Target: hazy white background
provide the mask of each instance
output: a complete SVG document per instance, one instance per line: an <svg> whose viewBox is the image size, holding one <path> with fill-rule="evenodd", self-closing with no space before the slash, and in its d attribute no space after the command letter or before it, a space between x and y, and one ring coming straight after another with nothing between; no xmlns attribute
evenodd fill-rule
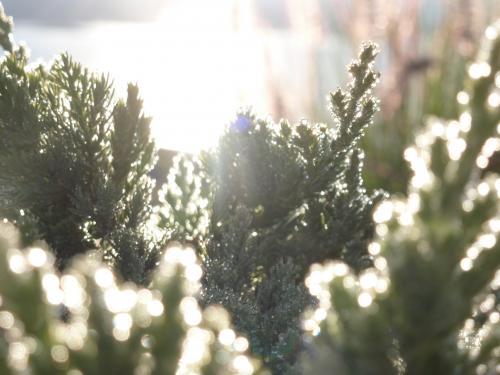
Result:
<svg viewBox="0 0 500 375"><path fill-rule="evenodd" d="M345 66L357 52L360 41L369 37L381 42L383 53L377 63L382 70L389 65L391 48L386 43L385 32L398 23L398 30L411 30L410 24L417 26L424 38L416 45L410 33L399 32L398 42L411 58L425 48L425 35L432 33L442 16L442 6L449 0L129 0L2 0L7 13L14 16L16 41L25 41L31 50L33 60L42 59L49 62L57 53L68 51L78 60L95 70L109 73L116 81L118 94L123 95L127 82L137 82L141 88L147 114L153 116L153 131L159 147L188 151L194 151L214 145L224 126L231 121L239 107L251 105L260 116L270 115L277 120L283 116L295 122L306 116L315 120L328 119L325 95L346 79ZM389 83L392 75L389 71L383 80Z"/></svg>
<svg viewBox="0 0 500 375"><path fill-rule="evenodd" d="M50 60L58 53L68 51L78 60L95 70L110 73L115 80L119 93L123 94L126 82L136 82L140 85L147 113L153 116L153 131L160 147L191 151L213 145L225 125L230 122L239 107L249 105L257 112L264 115L272 113L272 92L269 66L273 66L275 77L287 71L293 74L279 78L293 91L304 86L302 81L307 78L292 73L303 70L308 57L299 51L307 46L307 39L295 40L286 29L265 33L255 18L251 0L219 0L215 1L193 0L169 0L160 5L156 14L150 15L151 20L138 22L91 19L84 22L70 21L78 15L70 11L67 20L52 19L46 14L42 20L19 17L15 18L15 38L19 41L25 41L31 51L32 60ZM38 0L33 0L33 7L41 6ZM9 12L8 1L4 8ZM288 61L282 56L292 56Z"/></svg>

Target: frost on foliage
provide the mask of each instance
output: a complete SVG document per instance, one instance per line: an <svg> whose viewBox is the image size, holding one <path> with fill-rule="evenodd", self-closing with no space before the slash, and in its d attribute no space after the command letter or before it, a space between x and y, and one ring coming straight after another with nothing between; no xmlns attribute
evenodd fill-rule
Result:
<svg viewBox="0 0 500 375"><path fill-rule="evenodd" d="M374 229L371 212L382 194L366 192L362 178L363 155L358 143L378 107L371 91L379 77L373 66L378 49L374 44L368 43L362 46L359 56L348 68L352 79L345 89L338 89L330 94L329 101L333 122L332 127L325 124L312 124L304 120L295 125L283 120L278 123L258 118L249 110L242 110L228 127L215 150L203 156L204 171L211 187L210 220L208 235L199 250L204 268L202 299L205 304L221 304L232 313L236 329L249 337L251 348L275 374L300 374L301 370L296 366L299 353L305 349L300 322L301 315L314 301L305 288L303 281L311 264L333 259L341 259L359 272L372 263L366 247L373 237Z"/></svg>
<svg viewBox="0 0 500 375"><path fill-rule="evenodd" d="M202 271L192 249L173 246L167 250L155 275L151 289L138 288L135 284L117 284L110 269L90 255L78 259L62 275L53 270L53 256L38 246L20 250L12 240L17 234L8 223L0 227L1 238L0 249L0 374L34 373L39 374L221 374L250 374L259 373L257 362L246 355L248 341L234 332L230 326L228 314L220 308L212 307L202 311L194 298Z"/></svg>
<svg viewBox="0 0 500 375"><path fill-rule="evenodd" d="M408 198L385 201L376 208L374 215L377 237L368 248L374 259L374 268L355 276L341 262L313 267L306 281L310 291L320 299L320 307L308 314L303 327L313 335L313 348L309 357L304 359L306 373L323 373L328 370L337 374L472 374L498 374L498 359L500 355L500 249L498 238L500 231L500 177L485 170L493 153L499 149L500 108L496 96L500 88L500 24L487 28L483 49L477 61L470 65L466 91L456 96L463 108L459 119L451 121L430 118L426 131L418 136L414 145L403 153L413 172Z"/></svg>

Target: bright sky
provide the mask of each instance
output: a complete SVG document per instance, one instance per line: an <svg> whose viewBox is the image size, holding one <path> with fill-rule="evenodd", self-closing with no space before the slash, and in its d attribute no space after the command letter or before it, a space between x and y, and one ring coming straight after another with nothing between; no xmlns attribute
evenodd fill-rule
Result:
<svg viewBox="0 0 500 375"><path fill-rule="evenodd" d="M159 147L190 151L196 151L214 144L225 125L231 121L239 107L250 104L260 113L268 113L267 98L261 93L266 93L266 75L262 48L263 39L255 28L250 11L244 11L249 0L223 0L211 1L189 0L170 0L156 23L96 23L68 29L19 23L15 35L18 40L24 40L32 50L34 58L50 59L57 53L67 50L78 60L98 71L109 72L116 82L120 94L125 93L126 82L137 82L140 86L147 114L153 115L153 132Z"/></svg>
<svg viewBox="0 0 500 375"><path fill-rule="evenodd" d="M265 110L265 98L259 97L265 91L265 71L261 41L252 24L251 18L243 19L236 14L235 2L230 0L206 1L184 0L170 3L164 14L154 26L149 41L152 61L148 61L148 70L140 72L143 84L144 96L157 118L154 124L154 131L161 146L179 148L185 150L194 150L214 144L223 127L233 116L238 107L251 103L261 110ZM247 15L252 13L243 11L238 15ZM240 7L246 2L239 0ZM238 30L234 31L237 23Z"/></svg>
<svg viewBox="0 0 500 375"><path fill-rule="evenodd" d="M286 17L297 20L298 26L279 29L265 26L269 20L255 19L255 0L168 0L154 23L133 23L106 21L78 24L71 27L40 24L16 19L15 38L19 41L25 41L31 50L33 59L49 60L66 50L77 60L94 70L110 74L116 83L118 93L123 96L128 82L139 83L147 114L153 117L153 133L159 147L192 152L215 145L224 127L233 120L239 108L249 106L260 116L272 115L277 121L281 115L295 123L305 116L327 117L325 94L345 77L345 65L352 55L346 40L338 36L317 37L317 21L314 17L306 22L300 17L307 16L301 7L292 7L296 12L290 15L286 7L276 8Z"/></svg>

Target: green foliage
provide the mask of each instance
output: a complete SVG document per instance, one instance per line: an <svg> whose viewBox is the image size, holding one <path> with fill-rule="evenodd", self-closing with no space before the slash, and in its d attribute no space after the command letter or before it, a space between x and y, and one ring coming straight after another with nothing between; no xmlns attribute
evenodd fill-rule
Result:
<svg viewBox="0 0 500 375"><path fill-rule="evenodd" d="M208 217L208 206L211 199L210 188L210 183L206 177L199 159L197 157L184 155L179 155L173 158L173 165L167 176L167 181L159 192L159 204L157 208L158 226L168 231L170 239L179 241L192 243L196 248L201 248L204 239L207 235Z"/></svg>
<svg viewBox="0 0 500 375"><path fill-rule="evenodd" d="M472 63L480 45L479 40L486 26L500 16L498 2L493 0L451 2L439 1L415 7L412 12L402 12L401 17L395 16L390 5L380 12L375 18L394 17L392 26L386 27L376 39L385 47L384 66L385 86L379 94L382 100L380 113L376 118L363 140L362 146L367 157L363 175L367 188L382 188L389 193L406 194L411 171L401 155L421 131L429 116L435 116L442 119L451 120L458 118L461 112L459 100L454 100L464 89L464 79L467 73L467 66ZM442 19L437 25L430 26L428 15L438 8ZM495 161L491 167L498 171L498 165ZM419 27L410 26L423 22Z"/></svg>
<svg viewBox="0 0 500 375"><path fill-rule="evenodd" d="M497 126L500 122L500 108L494 100L500 88L500 28L498 24L487 29L486 47L481 51L480 59L469 67L470 80L467 84L470 98L469 106L464 108L459 121L430 120L426 131L417 137L416 145L404 151L413 174L407 199L386 201L377 208L374 214L379 238L368 247L375 257L375 267L356 277L340 262L313 269L306 282L312 293L322 301L321 306L303 325L318 336L314 340L315 354L304 361L308 373L365 374L497 374L500 348L500 312L498 302L500 279L499 211L500 181L497 175L483 173L489 157L500 148Z"/></svg>
<svg viewBox="0 0 500 375"><path fill-rule="evenodd" d="M117 267L124 279L146 284L148 274L157 262L159 244L152 240L147 228L151 209L151 183L148 174L154 160L154 144L150 138L149 119L142 114L142 103L136 86L130 84L126 101L116 100L108 77L91 73L66 55L59 56L50 66L29 66L26 51L17 48L15 52L8 52L0 64L0 200L1 214L21 227L26 244L40 237L47 242L56 256L58 267L63 269L73 256L97 247L102 249L106 258Z"/></svg>
<svg viewBox="0 0 500 375"><path fill-rule="evenodd" d="M365 44L358 59L350 65L349 70L353 79L346 91L338 90L330 94L330 105L335 124L334 131L321 123L313 125L306 122L293 126L284 121L278 124L258 119L249 112L240 113L221 139L216 151L204 156L202 161L206 175L201 179L210 181L211 190L210 219L208 226L208 234L198 247L204 269L202 299L205 304L221 304L232 313L236 328L249 338L253 352L259 355L275 374L300 373L295 364L297 356L303 347L301 336L300 317L307 306L314 302L302 282L311 264L331 259L342 259L358 271L372 264L365 247L373 236L372 209L382 194L369 195L363 187L361 176L362 153L356 144L371 121L378 105L370 93L379 76L371 68L377 52L375 45Z"/></svg>
<svg viewBox="0 0 500 375"><path fill-rule="evenodd" d="M229 316L222 308L211 307L201 312L193 296L197 290L197 279L201 273L192 249L170 248L153 278L152 289L139 289L133 284L117 285L111 271L99 261L89 256L78 259L59 276L52 267L50 254L35 246L20 252L12 241L16 234L12 226L3 224L0 229L0 373L7 374L138 374L265 374L259 369L259 364L244 354L248 343L244 338L236 336L229 325Z"/></svg>
<svg viewBox="0 0 500 375"><path fill-rule="evenodd" d="M12 21L0 10L0 45L7 51L0 63L0 214L5 223L0 226L0 373L73 374L240 374L263 373L258 363L244 354L248 346L274 374L446 374L495 373L500 346L500 251L498 242L500 179L484 171L492 154L500 149L498 96L500 88L500 27L488 28L489 45L479 61L469 66L469 105L456 120L429 119L429 127L404 154L412 173L407 198L381 202L381 192L367 193L362 177L363 153L358 145L378 106L371 93L379 77L372 67L378 50L374 44L364 44L358 59L348 67L352 79L345 90L338 89L329 96L334 126L259 119L249 111L241 112L223 135L216 150L197 157L176 158L157 207L153 207L150 174L155 151L137 87L129 84L127 100L116 100L108 77L91 73L64 54L48 66L30 64L25 50L15 45L11 35ZM190 243L197 251L172 246L160 260L160 250L168 239ZM236 330L249 338L238 337L230 327L228 313L212 305L221 305L229 311ZM14 232L9 221L21 229L21 243L13 243ZM111 265L125 282L118 285L107 266ZM430 113L437 114L441 105L429 98ZM42 238L56 258L39 248ZM447 107L448 114L461 108L454 104ZM200 310L195 298L199 297L206 310ZM153 235L156 229L164 230L160 239ZM307 308L314 309L302 319Z"/></svg>
<svg viewBox="0 0 500 375"><path fill-rule="evenodd" d="M0 3L0 46L5 50L11 52L13 51L14 45L13 47L12 36L13 22L11 17L8 17L5 13L3 8Z"/></svg>
<svg viewBox="0 0 500 375"><path fill-rule="evenodd" d="M407 193L407 186L412 173L405 161L401 156L406 147L413 143L415 136L422 131L422 125L430 115L449 120L456 118L460 113L458 102L454 98L463 88L463 82L466 64L470 58L459 53L456 46L457 37L451 28L452 21L448 21L432 43L428 56L423 56L420 62L411 60L404 65L399 67L396 93L388 92L385 105L390 108L384 109L384 104L380 113L376 118L373 126L368 129L362 145L367 156L367 160L363 175L366 186L370 188L381 188L390 193ZM391 111L391 106L398 106Z"/></svg>

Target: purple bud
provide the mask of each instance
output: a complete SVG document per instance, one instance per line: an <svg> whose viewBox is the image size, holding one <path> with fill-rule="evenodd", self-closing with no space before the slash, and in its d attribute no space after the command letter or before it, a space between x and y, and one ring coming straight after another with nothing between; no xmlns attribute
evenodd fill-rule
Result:
<svg viewBox="0 0 500 375"><path fill-rule="evenodd" d="M239 133L246 133L251 129L252 125L252 120L247 116L242 114L238 114L236 120L230 124L230 130Z"/></svg>

